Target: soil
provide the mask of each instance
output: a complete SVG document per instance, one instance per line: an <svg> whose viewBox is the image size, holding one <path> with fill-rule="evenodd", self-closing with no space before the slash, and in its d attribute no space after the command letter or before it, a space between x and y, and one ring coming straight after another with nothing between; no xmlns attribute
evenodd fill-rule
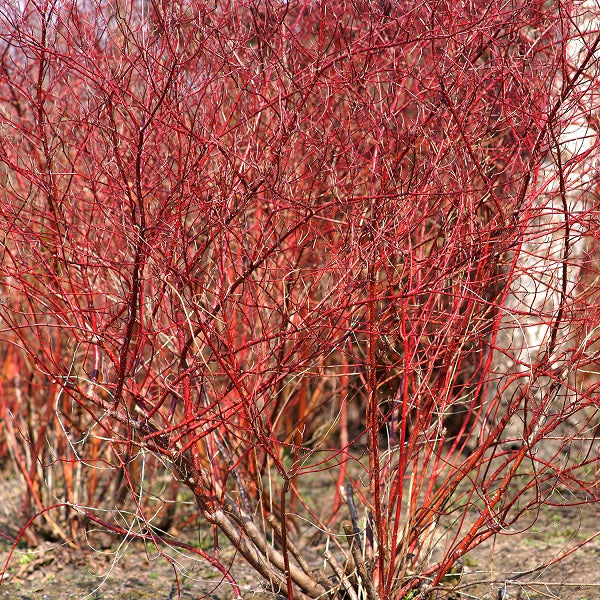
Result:
<svg viewBox="0 0 600 600"><path fill-rule="evenodd" d="M63 544L45 542L35 548L19 547L12 556L0 585L0 599L71 600L87 599L98 600L164 600L208 598L212 600L229 600L234 597L231 588L215 569L183 553L170 548L170 561L158 555L155 548L142 543L110 537L105 533L88 536L86 543L76 550ZM563 600L600 600L600 515L597 506L546 508L529 532L518 535L500 535L480 545L463 559L463 576L438 597L451 599L526 600L558 599ZM220 557L225 564L229 564L245 599L263 600L274 599L275 595L265 589L253 571L224 544ZM0 482L0 533L15 532L16 507L15 482L6 478ZM560 563L544 568L543 565L594 534L599 535ZM0 536L0 573L9 557L11 543ZM307 546L304 550L313 564L318 565L323 547ZM178 532L178 538L192 542L199 532L189 529ZM318 481L315 490L327 486L328 482Z"/></svg>

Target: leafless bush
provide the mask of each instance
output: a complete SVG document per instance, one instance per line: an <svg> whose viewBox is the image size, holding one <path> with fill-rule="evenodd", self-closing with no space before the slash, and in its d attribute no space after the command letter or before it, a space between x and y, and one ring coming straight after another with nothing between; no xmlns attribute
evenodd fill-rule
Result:
<svg viewBox="0 0 600 600"><path fill-rule="evenodd" d="M165 536L179 485L190 489L201 517L220 531L273 589L295 598L332 596L402 599L411 589L432 594L459 558L489 537L508 530L544 503L585 503L597 500L597 262L591 250L596 237L597 15L590 9L538 2L488 3L190 2L78 2L2 5L0 84L2 283L4 441L27 487L23 518L42 513L53 533L71 540L87 522L154 542L160 548L185 545ZM312 569L299 547L293 520L299 513L326 536L335 551L327 554L328 573ZM332 490L333 512L306 494L305 481L327 469L346 493ZM216 552L196 551L239 588ZM340 543L332 524L348 507L350 517ZM97 509L122 507L127 495L132 508L112 520ZM80 515L65 530L60 510Z"/></svg>

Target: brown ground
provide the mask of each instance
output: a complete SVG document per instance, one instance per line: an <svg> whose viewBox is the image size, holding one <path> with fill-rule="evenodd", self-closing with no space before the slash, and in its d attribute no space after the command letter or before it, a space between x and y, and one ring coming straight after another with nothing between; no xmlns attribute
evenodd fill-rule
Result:
<svg viewBox="0 0 600 600"><path fill-rule="evenodd" d="M519 536L500 536L483 544L465 558L463 575L458 588L448 591L447 598L523 599L600 600L600 535L580 550L556 565L532 571L578 543L600 531L600 514L596 505L580 508L546 508L532 530ZM57 544L47 543L36 549L19 548L12 557L4 579L0 584L0 598L47 600L77 599L110 600L175 600L178 596L178 587L174 568L167 560L156 555L156 551L138 542L128 542L114 538L108 550L73 550ZM205 597L215 600L228 600L232 598L231 587L221 583L221 576L212 568L171 550L172 559L176 559L181 599L188 600ZM266 592L251 570L236 558L232 550L224 547L220 555L232 564L232 570L246 599L272 599L274 594ZM14 531L15 515L15 482L5 479L0 484L0 532ZM10 543L0 538L0 573L8 557ZM306 548L307 555L316 563L323 548ZM181 532L181 538L197 539L197 531ZM328 485L328 481L319 481L315 487Z"/></svg>

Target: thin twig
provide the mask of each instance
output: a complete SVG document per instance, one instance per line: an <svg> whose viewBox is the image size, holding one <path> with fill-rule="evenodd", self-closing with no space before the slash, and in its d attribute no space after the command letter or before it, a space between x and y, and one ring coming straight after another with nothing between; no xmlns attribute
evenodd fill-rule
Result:
<svg viewBox="0 0 600 600"><path fill-rule="evenodd" d="M341 568L337 562L331 554L329 550L325 550L324 557L331 567L334 573L338 578L340 583L350 598L350 600L358 600L358 596L356 592L350 583L347 576Z"/></svg>
<svg viewBox="0 0 600 600"><path fill-rule="evenodd" d="M378 595L373 585L372 577L368 573L359 548L357 537L354 533L354 530L351 521L345 520L342 524L344 531L347 535L353 560L358 573L366 590L367 594L368 600L379 600Z"/></svg>

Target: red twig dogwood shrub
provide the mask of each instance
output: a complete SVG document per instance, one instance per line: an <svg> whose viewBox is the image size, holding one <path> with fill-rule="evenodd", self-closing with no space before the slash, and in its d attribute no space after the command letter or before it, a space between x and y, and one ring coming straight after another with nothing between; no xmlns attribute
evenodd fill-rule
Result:
<svg viewBox="0 0 600 600"><path fill-rule="evenodd" d="M0 11L2 302L4 441L28 489L23 512L42 513L59 536L77 536L59 525L64 507L85 523L153 542L160 548L183 545L165 536L179 484L192 492L198 514L232 544L273 590L294 597L402 598L412 590L432 595L459 558L491 536L528 527L542 503L583 503L598 500L597 396L598 286L595 178L597 107L597 16L589 7L533 1L489 2L112 2L82 1L4 3ZM308 564L297 538L297 514L329 538L325 569ZM334 513L307 492L313 477L330 470ZM241 593L215 547L214 554L198 550ZM130 508L112 518L102 511L121 508L127 494ZM332 522L346 513L342 538Z"/></svg>

